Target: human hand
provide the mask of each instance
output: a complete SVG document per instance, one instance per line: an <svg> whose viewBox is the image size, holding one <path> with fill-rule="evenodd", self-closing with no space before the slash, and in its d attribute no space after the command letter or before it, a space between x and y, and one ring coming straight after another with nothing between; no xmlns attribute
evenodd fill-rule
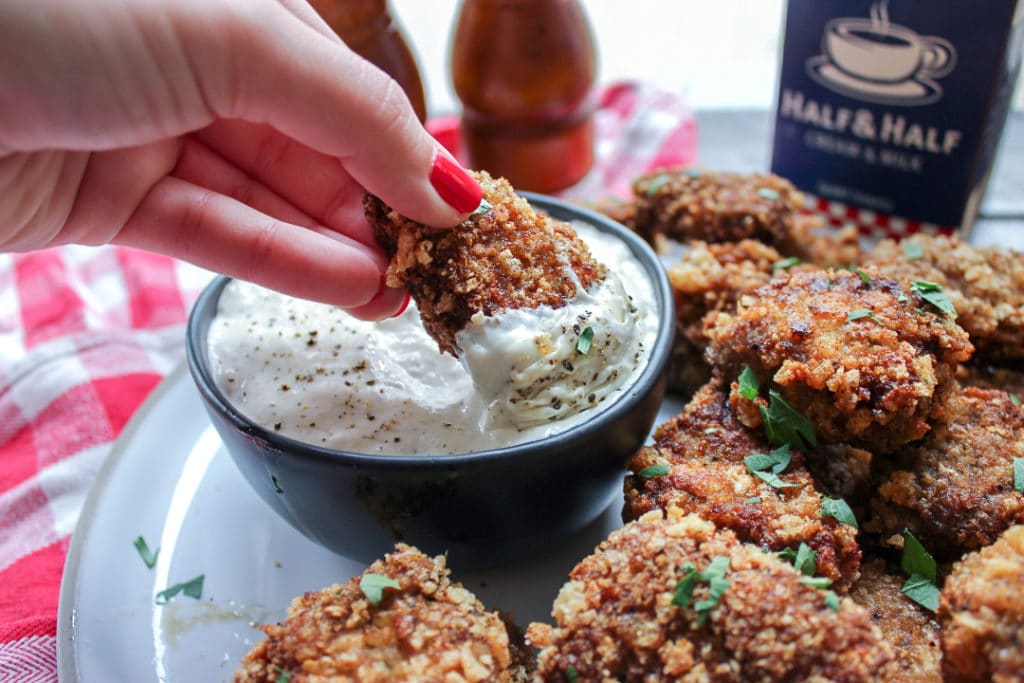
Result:
<svg viewBox="0 0 1024 683"><path fill-rule="evenodd" d="M63 244L121 244L157 251L300 297L338 305L365 319L386 318L405 304L407 293L383 286L384 258L364 217L361 200L365 188L411 219L440 227L458 224L479 204L481 188L422 128L398 85L345 47L304 0L53 0L44 2L0 1L0 173L0 249L21 251Z"/></svg>

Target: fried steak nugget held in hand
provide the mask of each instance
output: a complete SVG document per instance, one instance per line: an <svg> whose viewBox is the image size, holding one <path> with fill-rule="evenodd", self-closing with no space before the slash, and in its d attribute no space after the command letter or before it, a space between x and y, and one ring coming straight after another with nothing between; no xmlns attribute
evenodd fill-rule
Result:
<svg viewBox="0 0 1024 683"><path fill-rule="evenodd" d="M898 282L881 277L876 270L852 272L837 270L805 270L776 274L768 284L740 298L736 312L708 315L708 359L720 376L732 382L748 366L760 380L763 394L754 400L732 394L744 423L753 428L762 422L758 406L767 404L769 389L811 420L821 443L847 443L879 455L889 453L924 436L934 424L944 419L949 394L954 390L957 365L969 359L973 349L964 330L953 319Z"/></svg>
<svg viewBox="0 0 1024 683"><path fill-rule="evenodd" d="M795 681L799 680L876 681L890 671L892 652L863 610L848 599L829 608L826 593L808 585L794 568L756 547L739 543L730 531L716 531L712 523L674 509L650 513L616 531L573 570L553 605L554 626L534 623L527 629L530 642L540 648L536 681L619 681L652 683L656 681ZM680 584L691 582L690 595Z"/></svg>
<svg viewBox="0 0 1024 683"><path fill-rule="evenodd" d="M885 641L891 646L895 656L896 667L885 683L942 683L942 654L939 624L934 615L905 596L901 589L907 577L887 572L884 561L874 560L863 564L860 577L850 590L849 597L868 612L872 621L880 630Z"/></svg>
<svg viewBox="0 0 1024 683"><path fill-rule="evenodd" d="M734 532L739 539L770 551L795 550L804 542L815 552L816 574L830 579L842 590L857 577L861 553L856 540L856 529L833 518L821 516L822 500L799 452L792 452L790 465L777 476L786 486L778 489L750 472L744 461L745 456L773 451L760 432L745 428L732 413L726 392L713 381L699 390L680 415L660 426L656 432L654 445L641 449L626 466L634 473L626 478L624 518L635 519L652 510L676 507L687 513L695 513L719 527ZM668 474L643 478L639 472L655 464L670 467Z"/></svg>
<svg viewBox="0 0 1024 683"><path fill-rule="evenodd" d="M885 239L865 255L865 262L874 265L887 277L909 281L930 281L942 285L959 315L958 322L967 331L981 358L995 362L1024 362L1024 254L1001 247L974 247L954 237L922 235L906 238L901 244Z"/></svg>
<svg viewBox="0 0 1024 683"><path fill-rule="evenodd" d="M943 670L946 683L978 683L989 681L1000 683L1018 683L1024 679L1024 565L1024 526L1018 525L1007 530L993 545L971 554L955 565L941 592L938 613L942 628L943 650Z"/></svg>
<svg viewBox="0 0 1024 683"><path fill-rule="evenodd" d="M885 536L895 536L908 528L939 558L956 559L964 552L991 544L1008 526L1024 523L1024 494L1014 490L1013 458L1024 458L1024 406L1014 404L1009 395L1000 391L966 388L950 402L950 423L937 425L922 443L901 454L891 467L883 469L881 483L872 502L872 518L865 527Z"/></svg>
<svg viewBox="0 0 1024 683"><path fill-rule="evenodd" d="M605 279L605 267L595 261L570 224L534 211L526 200L516 195L506 179L492 179L486 172L474 172L492 209L451 229L438 229L408 220L370 194L364 198L364 208L378 240L392 259L386 275L387 286L408 288L418 306L424 326L444 352L459 356L459 346L455 336L477 314L495 316L509 310L549 306L559 308L576 297L578 286L586 290Z"/></svg>
<svg viewBox="0 0 1024 683"><path fill-rule="evenodd" d="M354 683L380 683L402 681L451 681L517 683L528 680L529 661L523 643L511 641L507 627L496 613L488 611L470 591L451 581L443 557L429 558L414 548L399 544L394 551L371 565L364 574L342 584L306 594L294 600L284 622L262 626L267 638L257 643L245 657L233 680L237 683L280 681L284 675L291 681L342 681ZM384 588L381 600L374 604L360 588L361 578L373 575L397 582L400 588Z"/></svg>

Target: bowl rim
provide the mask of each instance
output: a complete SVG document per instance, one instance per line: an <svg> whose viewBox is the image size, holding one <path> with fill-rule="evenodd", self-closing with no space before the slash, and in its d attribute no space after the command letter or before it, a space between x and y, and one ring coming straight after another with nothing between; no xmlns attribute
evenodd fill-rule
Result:
<svg viewBox="0 0 1024 683"><path fill-rule="evenodd" d="M205 334L201 334L198 312L214 306L209 321L216 315L216 306L224 287L234 278L219 274L205 286L190 310L186 326L186 358L190 373L202 397L242 433L265 442L272 448L291 457L384 469L412 470L426 467L479 465L496 460L503 460L537 452L540 445L544 450L562 450L594 429L618 420L645 398L649 391L638 391L642 387L654 389L667 370L675 329L674 298L665 267L650 245L629 228L600 213L550 196L525 191L518 193L532 205L559 220L577 220L591 224L600 231L613 234L626 243L650 278L655 300L664 303L655 310L658 316L656 336L647 358L646 366L634 382L619 395L612 404L573 426L551 435L512 445L466 453L446 454L371 454L322 447L269 430L246 416L220 391L206 362L209 357Z"/></svg>

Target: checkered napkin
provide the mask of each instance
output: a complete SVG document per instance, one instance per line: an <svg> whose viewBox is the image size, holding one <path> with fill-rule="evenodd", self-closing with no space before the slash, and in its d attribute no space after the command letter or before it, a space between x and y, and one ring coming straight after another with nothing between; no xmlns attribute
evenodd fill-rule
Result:
<svg viewBox="0 0 1024 683"><path fill-rule="evenodd" d="M67 247L20 255L0 255L0 682L34 683L56 681L56 619L60 581L71 534L92 481L128 419L151 390L183 359L184 323L192 301L211 274L158 255L117 247ZM628 195L628 179L652 167L692 162L696 133L692 115L676 97L627 82L603 89L596 118L598 160L592 174L572 193L579 198L597 198L613 193ZM448 145L457 144L457 120L440 119L431 123L431 130Z"/></svg>

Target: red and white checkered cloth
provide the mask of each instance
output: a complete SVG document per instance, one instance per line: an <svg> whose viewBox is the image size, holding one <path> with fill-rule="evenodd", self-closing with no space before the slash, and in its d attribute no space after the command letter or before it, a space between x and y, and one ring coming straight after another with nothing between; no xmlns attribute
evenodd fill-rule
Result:
<svg viewBox="0 0 1024 683"><path fill-rule="evenodd" d="M20 255L0 255L0 682L36 683L56 681L56 619L60 581L71 534L92 481L126 422L149 392L183 359L184 323L192 301L209 277L208 272L156 255L120 247L67 247ZM596 118L597 162L594 172L572 194L578 198L598 198L609 193L627 194L628 179L651 168L693 162L697 130L691 113L676 97L627 82L604 89ZM456 132L442 119L431 127L441 139Z"/></svg>

